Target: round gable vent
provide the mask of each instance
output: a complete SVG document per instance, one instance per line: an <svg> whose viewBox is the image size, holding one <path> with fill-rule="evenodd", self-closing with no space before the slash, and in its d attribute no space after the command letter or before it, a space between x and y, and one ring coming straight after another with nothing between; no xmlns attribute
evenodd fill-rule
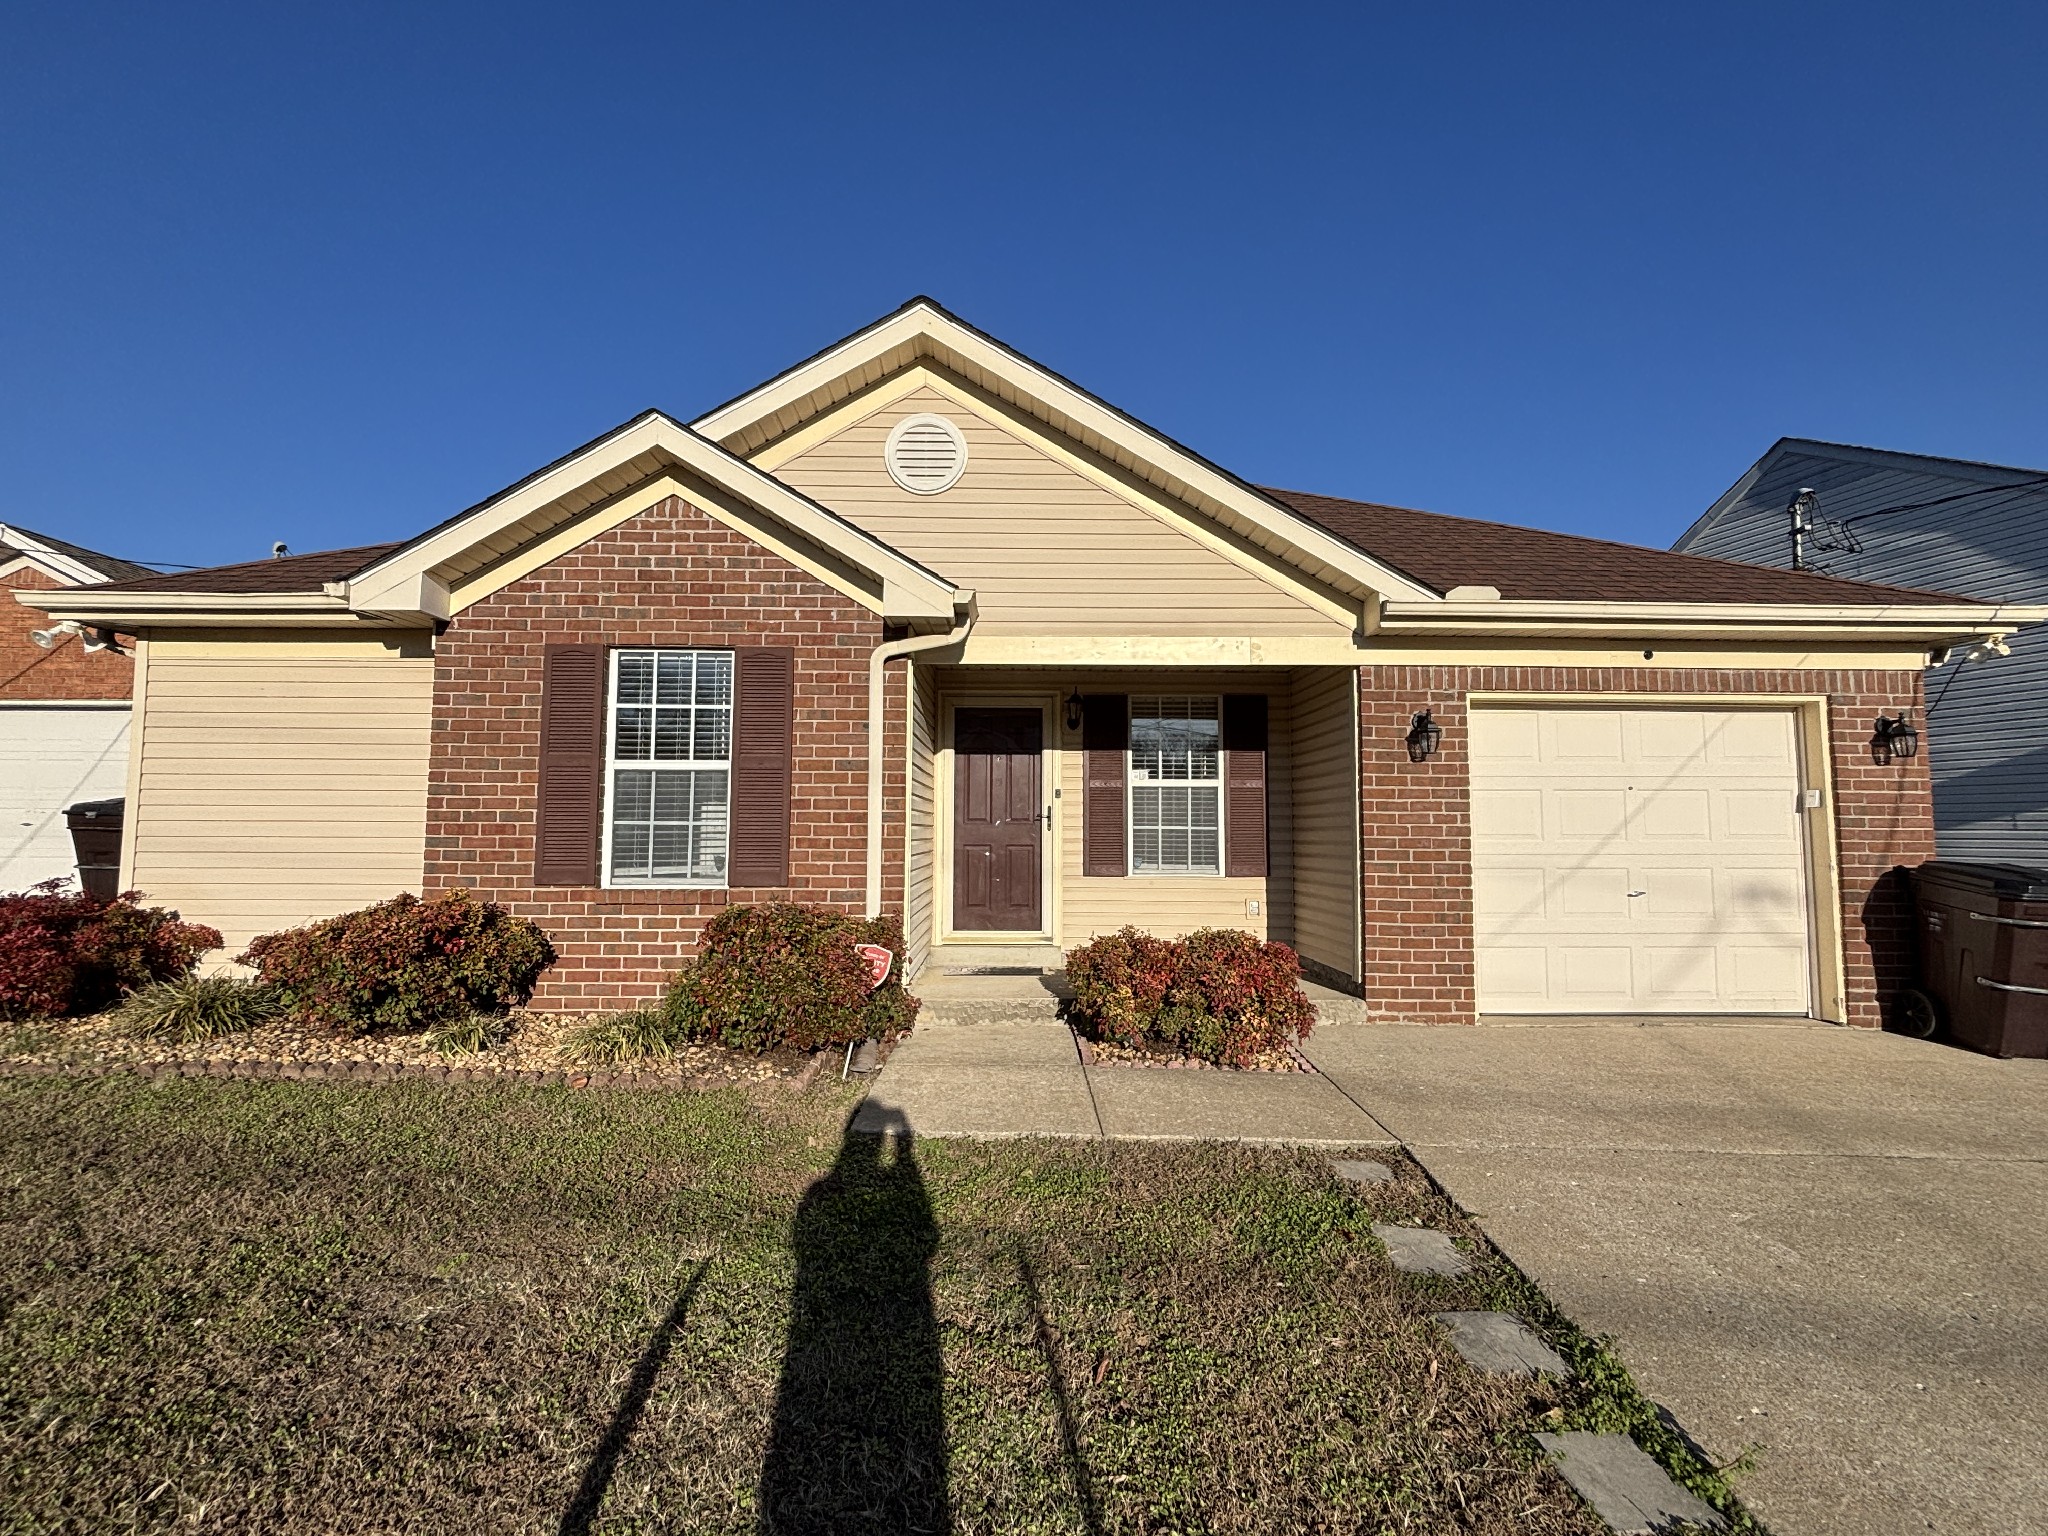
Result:
<svg viewBox="0 0 2048 1536"><path fill-rule="evenodd" d="M916 494L929 495L947 491L959 480L967 464L968 450L964 436L953 422L939 415L919 414L904 419L889 434L885 444L885 461L890 475L899 486Z"/></svg>

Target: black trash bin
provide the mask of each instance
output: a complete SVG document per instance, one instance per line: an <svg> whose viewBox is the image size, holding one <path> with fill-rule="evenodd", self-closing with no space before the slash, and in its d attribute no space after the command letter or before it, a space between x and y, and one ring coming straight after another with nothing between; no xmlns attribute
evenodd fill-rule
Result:
<svg viewBox="0 0 2048 1536"><path fill-rule="evenodd" d="M1900 1014L1907 1026L1928 1034L1941 1027L1959 1044L2002 1057L2048 1057L2048 870L2023 866L1936 860L1913 870L1922 994L1909 991L1900 998Z"/></svg>
<svg viewBox="0 0 2048 1536"><path fill-rule="evenodd" d="M118 894L125 801L123 797L78 803L67 808L67 820L73 843L77 869L82 891L105 900L111 900Z"/></svg>

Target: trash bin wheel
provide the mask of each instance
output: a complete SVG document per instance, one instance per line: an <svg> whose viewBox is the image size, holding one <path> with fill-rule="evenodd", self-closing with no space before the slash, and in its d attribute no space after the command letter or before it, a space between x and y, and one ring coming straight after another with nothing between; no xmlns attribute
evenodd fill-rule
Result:
<svg viewBox="0 0 2048 1536"><path fill-rule="evenodd" d="M1917 1038L1929 1038L1936 1034L1941 1024L1940 1012L1932 997L1917 988L1905 988L1898 993L1895 1002L1895 1010L1900 1032Z"/></svg>

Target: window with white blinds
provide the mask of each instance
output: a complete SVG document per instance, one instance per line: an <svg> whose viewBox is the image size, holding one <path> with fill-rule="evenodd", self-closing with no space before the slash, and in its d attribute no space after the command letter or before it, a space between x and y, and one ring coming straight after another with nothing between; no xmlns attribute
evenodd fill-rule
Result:
<svg viewBox="0 0 2048 1536"><path fill-rule="evenodd" d="M612 652L604 833L606 882L611 885L724 886L727 876L735 654L722 650L616 648Z"/></svg>
<svg viewBox="0 0 2048 1536"><path fill-rule="evenodd" d="M1133 873L1221 874L1220 699L1216 696L1132 696L1130 713L1129 784L1130 867Z"/></svg>

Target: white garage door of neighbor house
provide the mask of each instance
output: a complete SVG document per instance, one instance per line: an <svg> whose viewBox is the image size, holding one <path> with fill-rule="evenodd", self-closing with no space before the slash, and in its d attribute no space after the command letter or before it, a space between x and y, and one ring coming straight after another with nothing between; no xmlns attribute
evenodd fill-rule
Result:
<svg viewBox="0 0 2048 1536"><path fill-rule="evenodd" d="M1479 1010L1497 1013L1806 1013L1809 1008L1809 899L1800 804L1800 763L1794 712L1787 710L1585 709L1473 708L1470 723L1476 957Z"/></svg>
<svg viewBox="0 0 2048 1536"><path fill-rule="evenodd" d="M55 876L75 876L75 857L64 810L78 801L119 797L126 791L129 708L51 704L0 708L0 891L13 891Z"/></svg>

